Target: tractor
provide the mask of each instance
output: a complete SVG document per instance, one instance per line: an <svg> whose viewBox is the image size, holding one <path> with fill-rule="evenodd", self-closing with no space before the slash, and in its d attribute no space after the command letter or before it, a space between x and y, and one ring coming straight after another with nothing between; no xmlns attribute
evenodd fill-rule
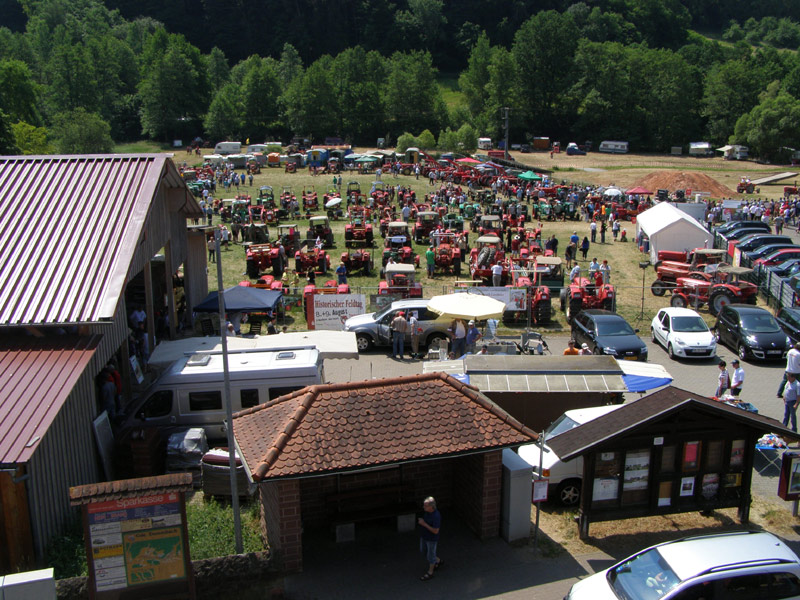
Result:
<svg viewBox="0 0 800 600"><path fill-rule="evenodd" d="M261 208L261 220L264 224L269 225L278 226L280 223L280 218L279 209L275 208L257 207L250 207L253 208ZM253 215L251 209L251 222L258 222L252 219Z"/></svg>
<svg viewBox="0 0 800 600"><path fill-rule="evenodd" d="M247 274L250 279L256 279L265 271L272 269L277 273L277 259L279 254L279 250L276 245L268 242L263 244L251 244L246 251L246 270Z"/></svg>
<svg viewBox="0 0 800 600"><path fill-rule="evenodd" d="M355 205L359 204L363 204L363 194L361 191L360 183L357 181L351 181L347 183L346 193L347 203Z"/></svg>
<svg viewBox="0 0 800 600"><path fill-rule="evenodd" d="M431 234L439 224L440 220L438 212L430 211L424 211L420 210L416 216L416 221L412 231L412 236L415 242L419 244L426 243L429 239Z"/></svg>
<svg viewBox="0 0 800 600"><path fill-rule="evenodd" d="M279 291L283 291L284 293L288 293L281 280L270 274L264 275L258 278L257 282L253 283L250 281L241 281L238 285L242 287L251 287L263 289L267 289Z"/></svg>
<svg viewBox="0 0 800 600"><path fill-rule="evenodd" d="M373 267L373 261L371 253L363 248L348 252L343 252L341 255L340 260L345 266L349 275L360 270L364 276L369 276Z"/></svg>
<svg viewBox="0 0 800 600"><path fill-rule="evenodd" d="M306 246L304 246L294 254L295 263L295 269L297 273L305 273L312 271L323 273L327 273L330 269L330 257L324 250Z"/></svg>
<svg viewBox="0 0 800 600"><path fill-rule="evenodd" d="M711 272L717 269L724 259L727 251L720 249L713 249L700 248L687 252L679 252L659 251L658 260L655 265L657 278L651 285L651 292L656 296L663 296L667 290L674 288L679 278L689 276L693 273Z"/></svg>
<svg viewBox="0 0 800 600"><path fill-rule="evenodd" d="M386 266L390 257L394 257L396 263L412 264L416 267L419 267L419 257L412 249L409 235L408 224L403 221L396 221L388 224L382 259L382 266Z"/></svg>
<svg viewBox="0 0 800 600"><path fill-rule="evenodd" d="M446 273L452 272L456 276L461 276L462 256L460 248L458 246L458 234L449 232L435 234L439 240L439 242L434 251L435 263L436 268L440 269Z"/></svg>
<svg viewBox="0 0 800 600"><path fill-rule="evenodd" d="M304 186L302 191L303 203L303 207L306 211L319 210L319 200L318 195L314 186Z"/></svg>
<svg viewBox="0 0 800 600"><path fill-rule="evenodd" d="M553 265L545 264L538 264L534 258L527 259L511 259L511 287L518 288L526 288L528 302L532 321L538 324L550 322L552 315L552 308L551 291L543 282L544 277L550 274L553 269ZM527 305L523 304L506 310L503 317L505 321L522 321L527 319Z"/></svg>
<svg viewBox="0 0 800 600"><path fill-rule="evenodd" d="M498 236L502 236L503 229L500 215L485 214L480 216L478 224L478 231L481 236L491 235Z"/></svg>
<svg viewBox="0 0 800 600"><path fill-rule="evenodd" d="M296 196L291 186L283 186L282 191L280 197L280 203L281 207L287 210L290 210L292 201L296 201Z"/></svg>
<svg viewBox="0 0 800 600"><path fill-rule="evenodd" d="M464 218L456 213L448 213L443 216L442 221L443 226L448 230L456 232L462 232L464 229Z"/></svg>
<svg viewBox="0 0 800 600"><path fill-rule="evenodd" d="M395 294L405 298L422 298L423 293L422 286L419 282L415 282L415 269L413 264L387 264L384 271L384 279L379 284L379 289L378 293L382 295L391 294Z"/></svg>
<svg viewBox="0 0 800 600"><path fill-rule="evenodd" d="M754 183L748 178L750 177L742 176L739 183L737 185L737 193L754 193L756 188Z"/></svg>
<svg viewBox="0 0 800 600"><path fill-rule="evenodd" d="M373 227L368 218L368 210L354 210L362 207L354 207L351 210L351 222L345 225L345 246L348 248L361 245L372 247L374 243L373 231Z"/></svg>
<svg viewBox="0 0 800 600"><path fill-rule="evenodd" d="M715 316L727 305L733 303L756 304L758 287L754 284L748 282L740 281L740 277L752 273L752 269L721 265L715 275L696 273L689 277L678 278L676 286L673 291L670 303L672 307L691 307L698 308L704 304L708 304L709 313Z"/></svg>
<svg viewBox="0 0 800 600"><path fill-rule="evenodd" d="M476 246L470 251L470 274L472 280L482 280L486 285L490 285L492 281L492 273L491 269L493 265L499 262L503 265L503 273L501 281L504 283L508 281L509 277L508 265L505 260L505 256L502 241L499 237L492 235L480 236L476 241Z"/></svg>
<svg viewBox="0 0 800 600"><path fill-rule="evenodd" d="M385 182L379 181L375 181L372 184L371 196L375 199L375 205L380 207L388 205L391 201L391 197L386 187Z"/></svg>
<svg viewBox="0 0 800 600"><path fill-rule="evenodd" d="M299 250L301 244L299 227L295 224L285 224L277 226L277 239L284 247L287 256Z"/></svg>
<svg viewBox="0 0 800 600"><path fill-rule="evenodd" d="M559 295L561 310L566 312L566 318L569 323L583 309L602 309L614 311L616 303L616 294L614 286L602 283L602 278L598 273L595 277L587 278L578 276L574 278L568 287L562 288Z"/></svg>
<svg viewBox="0 0 800 600"><path fill-rule="evenodd" d="M314 216L309 219L309 227L306 238L308 240L315 240L319 238L321 239L325 248L330 248L334 246L334 239L332 230L330 224L329 217L320 215L322 216Z"/></svg>

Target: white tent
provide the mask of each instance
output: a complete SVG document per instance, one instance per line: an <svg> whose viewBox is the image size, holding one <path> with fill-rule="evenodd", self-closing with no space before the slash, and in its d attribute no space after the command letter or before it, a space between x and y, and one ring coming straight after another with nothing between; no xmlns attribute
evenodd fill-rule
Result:
<svg viewBox="0 0 800 600"><path fill-rule="evenodd" d="M639 233L642 232L649 238L651 262L655 263L657 259L657 253L662 250L671 251L681 251L711 246L713 239L710 233L694 218L666 202L662 202L640 214L637 218L637 239L639 239Z"/></svg>

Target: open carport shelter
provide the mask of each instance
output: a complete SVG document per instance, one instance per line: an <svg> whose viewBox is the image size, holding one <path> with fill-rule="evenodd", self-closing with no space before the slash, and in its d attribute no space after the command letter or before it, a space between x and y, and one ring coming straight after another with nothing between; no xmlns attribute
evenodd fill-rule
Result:
<svg viewBox="0 0 800 600"><path fill-rule="evenodd" d="M354 531L358 523L369 519L397 517L398 529L413 527L425 496L434 495L440 507L451 507L481 540L499 535L502 475L502 449L532 442L537 436L475 389L443 373L312 386L234 415L233 428L237 450L251 479L259 484L262 507L262 534L286 571L302 570L302 533L325 527L337 529L337 534Z"/></svg>

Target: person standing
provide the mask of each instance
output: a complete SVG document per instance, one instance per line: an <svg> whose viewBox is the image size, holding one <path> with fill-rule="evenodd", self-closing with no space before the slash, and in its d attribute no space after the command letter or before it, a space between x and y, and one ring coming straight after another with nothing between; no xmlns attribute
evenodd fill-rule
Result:
<svg viewBox="0 0 800 600"><path fill-rule="evenodd" d="M215 249L215 240L212 238L210 238L207 243L208 255L208 261L214 263L212 262L216 262L215 257L216 256Z"/></svg>
<svg viewBox="0 0 800 600"><path fill-rule="evenodd" d="M580 249L582 256L583 261L586 261L589 248L590 248L590 242L588 238L584 236L580 246Z"/></svg>
<svg viewBox="0 0 800 600"><path fill-rule="evenodd" d="M420 552L426 555L428 566L427 571L422 575L421 580L426 581L430 580L434 575L435 570L443 566L443 561L437 556L438 543L440 535L441 521L441 515L437 509L435 500L431 495L424 500L423 507L423 516L418 519L418 524L420 528Z"/></svg>
<svg viewBox="0 0 800 600"><path fill-rule="evenodd" d="M408 322L411 344L412 353L411 354L412 358L421 358L419 351L419 335L421 331L418 324L418 311L411 311L409 315Z"/></svg>
<svg viewBox="0 0 800 600"><path fill-rule="evenodd" d="M576 356L580 354L580 352L575 346L575 342L572 338L568 342L568 347L564 350L563 355L566 356Z"/></svg>
<svg viewBox="0 0 800 600"><path fill-rule="evenodd" d="M584 356L592 355L592 352L587 343L582 343L581 348L579 352L579 355Z"/></svg>
<svg viewBox="0 0 800 600"><path fill-rule="evenodd" d="M730 382L729 374L726 368L728 364L723 360L718 365L719 369L718 386L715 395L716 398L721 398L725 391L729 388Z"/></svg>
<svg viewBox="0 0 800 600"><path fill-rule="evenodd" d="M615 220L612 225L612 232L613 240L616 241L619 234L620 228L619 220Z"/></svg>
<svg viewBox="0 0 800 600"><path fill-rule="evenodd" d="M347 270L345 264L341 261L340 264L336 269L335 272L337 276L337 284L347 284Z"/></svg>
<svg viewBox="0 0 800 600"><path fill-rule="evenodd" d="M475 352L476 344L482 337L482 335L475 325L475 320L470 320L468 324L468 329L466 335L466 352L474 354Z"/></svg>
<svg viewBox="0 0 800 600"><path fill-rule="evenodd" d="M449 329L452 336L452 344L451 349L457 358L463 356L466 352L466 337L467 329L462 319L457 318L453 320Z"/></svg>
<svg viewBox="0 0 800 600"><path fill-rule="evenodd" d="M503 268L500 262L498 261L491 267L492 279L492 283L494 287L501 287L502 282L502 278Z"/></svg>
<svg viewBox="0 0 800 600"><path fill-rule="evenodd" d="M739 358L734 358L731 363L732 367L734 370L731 379L730 391L734 397L738 397L741 393L745 375L743 368L741 368Z"/></svg>
<svg viewBox="0 0 800 600"><path fill-rule="evenodd" d="M786 369L781 383L776 394L778 398L783 398L784 386L786 385L788 374L791 373L795 375L795 379L800 373L800 343L796 343L788 352L786 358Z"/></svg>
<svg viewBox="0 0 800 600"><path fill-rule="evenodd" d="M393 350L392 358L398 358L402 361L404 354L404 343L405 333L407 332L408 324L405 318L404 311L399 311L391 323Z"/></svg>
<svg viewBox="0 0 800 600"><path fill-rule="evenodd" d="M783 397L785 407L783 420L782 422L784 426L788 426L791 419L791 429L797 433L797 419L796 412L800 398L800 388L796 376L792 373L788 373Z"/></svg>
<svg viewBox="0 0 800 600"><path fill-rule="evenodd" d="M600 270L600 265L597 261L597 259L595 256L589 264L589 271L590 275L592 275Z"/></svg>
<svg viewBox="0 0 800 600"><path fill-rule="evenodd" d="M605 220L603 220L600 227L601 240L600 244L605 244L605 238L607 229L607 225Z"/></svg>
<svg viewBox="0 0 800 600"><path fill-rule="evenodd" d="M590 227L591 242L596 244L597 225L596 221L592 220Z"/></svg>
<svg viewBox="0 0 800 600"><path fill-rule="evenodd" d="M575 280L575 278L580 276L581 269L580 265L576 263L574 267L571 270L569 274L569 281L571 282Z"/></svg>
<svg viewBox="0 0 800 600"><path fill-rule="evenodd" d="M599 268L599 270L602 275L602 281L604 285L610 284L610 276L611 268L607 260L603 260L602 264Z"/></svg>
<svg viewBox="0 0 800 600"><path fill-rule="evenodd" d="M429 246L429 247L425 254L428 278L434 278L435 268L435 255L433 246Z"/></svg>

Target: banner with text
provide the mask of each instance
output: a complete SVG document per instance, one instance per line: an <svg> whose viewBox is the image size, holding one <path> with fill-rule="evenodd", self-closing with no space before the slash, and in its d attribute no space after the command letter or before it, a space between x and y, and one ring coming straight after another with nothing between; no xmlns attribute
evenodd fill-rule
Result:
<svg viewBox="0 0 800 600"><path fill-rule="evenodd" d="M453 293L470 293L484 295L505 303L506 305L506 310L515 311L522 311L526 310L526 288L490 287L477 286L469 288L454 288Z"/></svg>
<svg viewBox="0 0 800 600"><path fill-rule="evenodd" d="M313 299L310 317L308 324L310 330L343 330L345 321L350 317L367 313L366 298L364 294L315 294Z"/></svg>

